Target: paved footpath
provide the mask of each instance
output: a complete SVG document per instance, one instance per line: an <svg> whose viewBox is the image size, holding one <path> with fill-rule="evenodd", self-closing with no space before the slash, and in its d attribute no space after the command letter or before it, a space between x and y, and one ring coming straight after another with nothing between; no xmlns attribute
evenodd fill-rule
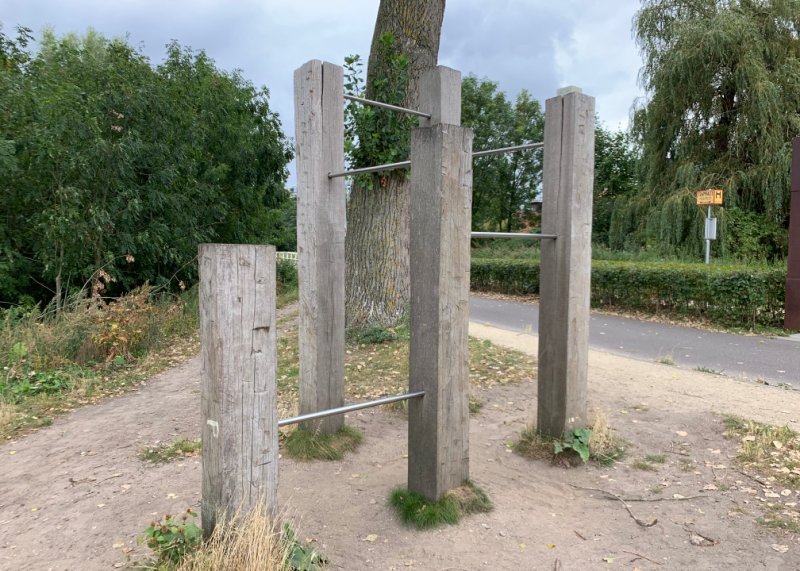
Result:
<svg viewBox="0 0 800 571"><path fill-rule="evenodd" d="M761 379L771 384L786 384L800 391L800 336L784 337L772 337L712 332L700 329L620 317L593 312L590 325L590 348L646 361L672 360L677 367L714 371L733 377L743 377L753 380ZM508 330L538 333L538 304L498 300L477 296L471 296L470 320Z"/></svg>

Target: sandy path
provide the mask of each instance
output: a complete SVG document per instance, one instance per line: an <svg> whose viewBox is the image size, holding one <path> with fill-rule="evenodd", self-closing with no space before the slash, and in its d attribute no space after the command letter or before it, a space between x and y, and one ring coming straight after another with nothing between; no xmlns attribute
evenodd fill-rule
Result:
<svg viewBox="0 0 800 571"><path fill-rule="evenodd" d="M733 412L750 418L800 427L800 393L593 352L590 357L590 403L608 414L613 427L633 445L623 463L607 468L592 466L567 470L544 463L531 463L509 452L506 445L530 420L535 407L535 382L504 386L477 393L485 408L471 419L471 475L496 504L494 512L468 518L459 525L419 534L400 525L385 503L391 488L406 482L406 421L399 414L373 409L349 416L349 422L365 430L364 447L341 462L304 464L282 459L280 498L287 511L296 517L300 537L314 539L331 560L331 569L553 569L557 559L563 569L800 569L799 538L766 531L754 522L763 500L763 489L728 467L735 443L722 439L720 421L711 412ZM0 569L93 570L123 565L131 547L134 555L144 553L133 541L155 513L178 512L199 501L200 464L195 458L154 468L143 464L135 457L145 444L199 434L199 360L195 358L159 376L137 392L82 409L57 419L51 427L0 447ZM567 484L608 489L629 497L705 496L689 501L634 502L631 507L642 520L659 519L654 527L643 529L628 516L621 504ZM534 352L536 337L475 325L470 333L509 346ZM654 473L631 469L632 458L668 450L668 463ZM704 548L690 545L691 529L720 542ZM688 458L670 453L676 442L687 442ZM690 471L681 471L679 461L693 461ZM787 546L787 553L776 552L772 545ZM717 491L703 490L710 482L717 484Z"/></svg>

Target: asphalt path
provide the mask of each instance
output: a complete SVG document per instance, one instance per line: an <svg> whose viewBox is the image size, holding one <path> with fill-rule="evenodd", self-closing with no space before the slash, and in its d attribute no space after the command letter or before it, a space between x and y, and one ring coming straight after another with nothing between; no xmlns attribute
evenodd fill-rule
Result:
<svg viewBox="0 0 800 571"><path fill-rule="evenodd" d="M755 381L761 379L771 385L785 384L800 390L800 337L771 337L713 332L701 329L614 316L592 312L590 326L589 348L646 361L673 362L678 368L703 369L734 377L744 377ZM508 301L470 296L470 319L475 322L510 330L537 334L538 328L538 304Z"/></svg>

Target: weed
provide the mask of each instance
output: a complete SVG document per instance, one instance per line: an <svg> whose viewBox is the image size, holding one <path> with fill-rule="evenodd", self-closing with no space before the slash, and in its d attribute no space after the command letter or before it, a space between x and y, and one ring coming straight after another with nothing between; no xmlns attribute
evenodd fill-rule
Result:
<svg viewBox="0 0 800 571"><path fill-rule="evenodd" d="M471 395L470 394L468 403L469 413L472 414L477 414L483 408L483 403L479 400Z"/></svg>
<svg viewBox="0 0 800 571"><path fill-rule="evenodd" d="M155 446L143 448L138 455L140 460L154 464L160 464L167 463L177 458L196 455L201 449L201 439L191 439L181 438L171 443L161 443Z"/></svg>
<svg viewBox="0 0 800 571"><path fill-rule="evenodd" d="M389 502L397 511L404 523L414 526L418 529L426 529L438 526L442 524L457 524L464 514L489 512L493 507L491 502L482 490L470 481L465 481L463 485L448 492L439 500L435 502L430 501L420 494L401 488L397 488L391 492Z"/></svg>
<svg viewBox="0 0 800 571"><path fill-rule="evenodd" d="M591 436L589 440L590 459L604 466L609 465L623 457L625 452L624 444L618 436L610 428L606 414L598 409L595 413L595 418L592 428Z"/></svg>
<svg viewBox="0 0 800 571"><path fill-rule="evenodd" d="M178 564L189 554L198 548L202 540L202 530L193 522L197 514L189 509L181 516L179 521L175 519L169 514L165 515L161 521L153 521L145 531L144 536L139 538L139 542L144 542L153 552L159 564L168 563ZM188 521L191 516L192 521Z"/></svg>
<svg viewBox="0 0 800 571"><path fill-rule="evenodd" d="M341 460L345 453L355 450L361 443L363 439L361 431L354 427L346 425L333 434L326 434L299 428L291 432L284 442L285 449L288 455L296 459L308 461L313 460Z"/></svg>
<svg viewBox="0 0 800 571"><path fill-rule="evenodd" d="M757 519L758 523L770 529L778 529L794 533L800 533L800 521L796 518L794 518L780 514L771 514L766 517L761 517Z"/></svg>
<svg viewBox="0 0 800 571"><path fill-rule="evenodd" d="M719 371L709 367L702 366L698 366L694 368L697 371L715 375L721 375L724 373L721 371Z"/></svg>
<svg viewBox="0 0 800 571"><path fill-rule="evenodd" d="M657 468L652 464L644 459L639 458L632 463L632 467L639 470L656 472Z"/></svg>
<svg viewBox="0 0 800 571"><path fill-rule="evenodd" d="M561 439L557 439L553 442L555 455L561 454L567 450L571 450L577 453L584 463L588 461L590 456L589 444L592 432L591 428L575 428L565 432Z"/></svg>
<svg viewBox="0 0 800 571"><path fill-rule="evenodd" d="M647 462L654 464L662 464L666 463L667 459L666 455L662 454L652 455L648 455L643 459Z"/></svg>
<svg viewBox="0 0 800 571"><path fill-rule="evenodd" d="M386 328L379 326L373 326L360 329L352 329L348 331L348 340L351 344L360 345L380 344L409 338L409 332L407 323L394 328Z"/></svg>
<svg viewBox="0 0 800 571"><path fill-rule="evenodd" d="M741 443L735 459L737 463L784 484L796 486L800 481L800 435L787 426L777 427L748 420L732 415L725 415L722 422L726 428L725 436L729 438L739 437Z"/></svg>
<svg viewBox="0 0 800 571"><path fill-rule="evenodd" d="M693 461L682 459L679 462L679 469L684 472L690 472L694 471L695 466Z"/></svg>
<svg viewBox="0 0 800 571"><path fill-rule="evenodd" d="M554 444L555 438L543 434L534 428L530 427L522 431L518 440L513 444L512 448L514 452L530 459L539 460L552 460L554 456Z"/></svg>
<svg viewBox="0 0 800 571"><path fill-rule="evenodd" d="M675 364L673 356L669 355L662 355L664 356L659 356L656 360L656 362L661 364L673 366Z"/></svg>
<svg viewBox="0 0 800 571"><path fill-rule="evenodd" d="M648 489L649 492L654 495L662 494L664 489L662 485L655 484Z"/></svg>

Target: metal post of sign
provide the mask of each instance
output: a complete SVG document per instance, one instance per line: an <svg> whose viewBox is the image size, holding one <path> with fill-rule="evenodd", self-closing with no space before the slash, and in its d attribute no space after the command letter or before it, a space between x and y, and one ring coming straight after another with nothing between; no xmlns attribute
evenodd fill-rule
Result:
<svg viewBox="0 0 800 571"><path fill-rule="evenodd" d="M707 206L707 214L705 236L706 247L705 250L705 264L710 264L711 238L709 231L711 221L711 206Z"/></svg>

